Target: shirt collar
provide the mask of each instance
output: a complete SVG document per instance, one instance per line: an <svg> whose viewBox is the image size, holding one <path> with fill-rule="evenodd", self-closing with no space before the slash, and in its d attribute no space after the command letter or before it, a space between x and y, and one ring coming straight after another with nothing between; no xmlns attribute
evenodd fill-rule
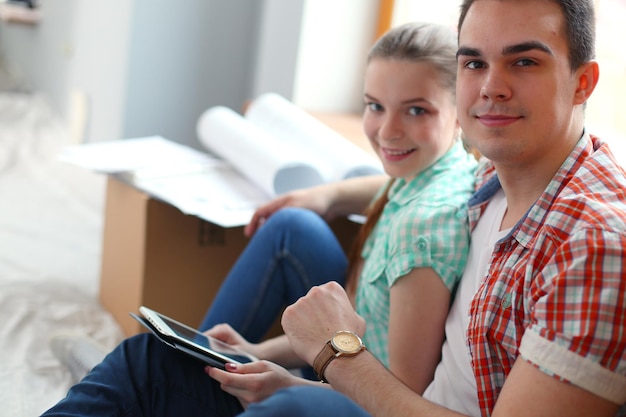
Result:
<svg viewBox="0 0 626 417"><path fill-rule="evenodd" d="M389 201L402 206L419 196L415 191L424 188L431 182L433 178L441 173L454 169L462 161L466 160L462 158L474 158L464 148L462 143L459 139L451 148L448 152L447 152L430 166L421 172L408 182L402 178L397 178L388 193Z"/></svg>
<svg viewBox="0 0 626 417"><path fill-rule="evenodd" d="M532 238L536 235L536 226L542 223L544 218L553 202L568 182L568 178L574 174L592 151L593 144L591 136L585 131L572 151L563 163L538 200L532 205L528 211L512 229L508 236L513 235L522 245L527 246ZM486 169L491 175L473 195L468 204L470 208L469 216L471 228L473 229L485 207L501 186L495 170Z"/></svg>

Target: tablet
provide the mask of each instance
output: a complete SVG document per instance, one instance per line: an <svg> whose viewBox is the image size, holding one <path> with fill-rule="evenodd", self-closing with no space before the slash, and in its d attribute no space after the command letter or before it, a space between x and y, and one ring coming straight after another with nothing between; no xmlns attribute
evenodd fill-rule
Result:
<svg viewBox="0 0 626 417"><path fill-rule="evenodd" d="M151 309L141 306L139 309L141 316L131 313L129 314L150 330L163 342L192 356L211 366L217 367L221 369L225 369L225 363L231 363L242 364L258 360L253 356L221 341L206 335L191 327L183 324Z"/></svg>

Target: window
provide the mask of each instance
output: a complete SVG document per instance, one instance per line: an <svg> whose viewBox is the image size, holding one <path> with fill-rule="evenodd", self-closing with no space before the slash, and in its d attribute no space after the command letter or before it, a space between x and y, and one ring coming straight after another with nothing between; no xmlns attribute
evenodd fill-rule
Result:
<svg viewBox="0 0 626 417"><path fill-rule="evenodd" d="M615 152L622 165L626 166L626 120L623 116L622 111L626 97L626 58L620 45L626 37L626 3L622 0L596 0L597 24L597 47L596 51L597 59L600 65L600 80L588 104L586 119L590 132L596 133L612 145Z"/></svg>

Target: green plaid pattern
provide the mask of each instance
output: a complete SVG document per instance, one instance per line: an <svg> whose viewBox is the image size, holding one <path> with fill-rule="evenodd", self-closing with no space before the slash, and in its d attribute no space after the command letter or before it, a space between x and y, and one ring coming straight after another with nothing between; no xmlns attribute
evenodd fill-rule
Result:
<svg viewBox="0 0 626 417"><path fill-rule="evenodd" d="M433 269L452 292L462 274L469 250L469 228L467 220L467 202L474 190L475 170L477 164L472 156L467 153L459 142L440 159L409 182L398 178L389 191L389 200L376 226L365 245L362 255L365 260L357 291L356 310L368 322L364 342L370 351L385 365L389 367L388 342L389 304L389 289L400 278L416 268L428 267Z"/></svg>

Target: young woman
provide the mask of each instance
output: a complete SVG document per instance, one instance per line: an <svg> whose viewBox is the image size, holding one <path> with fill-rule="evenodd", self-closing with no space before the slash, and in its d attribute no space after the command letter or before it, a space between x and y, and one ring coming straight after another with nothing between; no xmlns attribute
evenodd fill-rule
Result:
<svg viewBox="0 0 626 417"><path fill-rule="evenodd" d="M61 415L82 406L111 411L120 407L152 410L147 414L165 414L168 409L190 416L202 409L205 415L234 415L249 403L262 400L280 388L300 384L320 384L296 377L284 369L305 365L292 351L284 336L253 344L264 335L283 307L306 293L313 286L333 279L344 284L358 312L369 324L363 341L369 350L407 385L420 394L431 379L440 355L444 325L452 292L463 270L469 245L464 206L473 190L475 160L461 144L455 106L456 36L444 27L428 24L410 24L389 31L373 47L368 57L364 89L364 130L390 178L364 177L291 193L260 207L246 230L253 238L222 286L202 325L208 333L254 354L263 361L220 369L205 368L211 379L198 372L199 364L144 334L125 341L72 390L48 415ZM324 219L363 211L368 207L368 218L356 241L350 265ZM152 401L158 393L160 401Z"/></svg>
<svg viewBox="0 0 626 417"><path fill-rule="evenodd" d="M257 210L246 232L255 235L227 278L203 322L202 330L212 328L209 333L256 355L287 367L302 365L298 357L287 355L290 350L286 339L274 339L255 345L245 341L259 341L285 306L294 302L313 286L333 280L343 283L352 297L357 311L369 325L363 341L369 350L411 388L421 393L432 377L443 339L443 324L448 311L451 293L463 271L469 242L464 217L459 215L473 188L474 159L466 153L460 140L455 108L456 42L452 33L436 25L410 24L392 30L380 39L369 53L364 86L365 111L363 116L364 130L390 178L359 178L299 191L280 197ZM369 209L369 215L354 245L345 282L347 261L339 244L324 219L363 212L376 193L377 197ZM219 323L227 323L244 337L239 337L232 329ZM267 219L261 228L261 219Z"/></svg>

